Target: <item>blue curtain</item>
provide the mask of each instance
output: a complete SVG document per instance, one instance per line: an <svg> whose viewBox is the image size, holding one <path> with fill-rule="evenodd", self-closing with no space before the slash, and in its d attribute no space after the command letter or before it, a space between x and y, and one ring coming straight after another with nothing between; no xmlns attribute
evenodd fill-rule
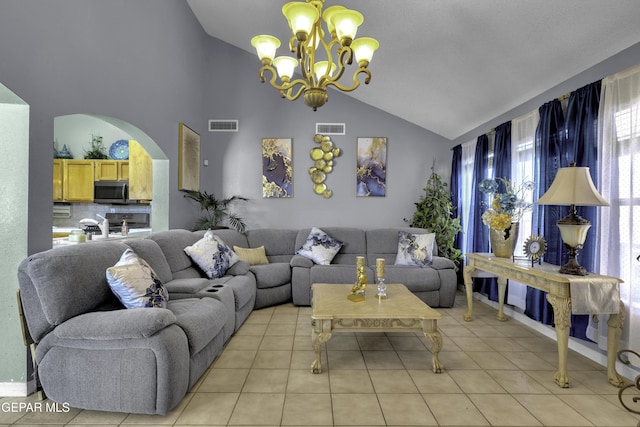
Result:
<svg viewBox="0 0 640 427"><path fill-rule="evenodd" d="M571 93L567 108L566 119L568 162L575 161L577 166L590 168L591 176L596 188L599 188L597 169L598 165L597 126L601 87L601 80L581 88ZM584 247L579 253L578 262L589 271L595 271L596 266L598 215L597 207L589 206L577 207L579 215L591 222L592 226L587 236Z"/></svg>
<svg viewBox="0 0 640 427"><path fill-rule="evenodd" d="M534 192L534 200L539 199L550 186L561 164L562 154L565 145L564 118L560 101L556 99L542 105L539 109L540 120L536 129L535 142L534 171L534 181L536 185ZM560 265L563 249L562 239L556 224L557 220L567 215L567 209L559 206L533 205L533 228L539 234L545 236L547 243L547 250L543 260L552 264ZM526 307L525 314L531 318L549 325L553 325L553 311L543 292L533 288L527 287Z"/></svg>
<svg viewBox="0 0 640 427"><path fill-rule="evenodd" d="M487 135L480 135L477 139L474 161L474 171L472 181L472 189L469 224L467 244L467 253L478 252L489 252L489 235L487 227L483 224L481 216L483 211L483 194L477 190L479 182L484 179L489 178L488 174L489 166L489 143Z"/></svg>
<svg viewBox="0 0 640 427"><path fill-rule="evenodd" d="M489 252L489 234L488 227L483 224L481 216L485 208L483 204L483 194L478 189L478 184L483 180L489 178L489 141L487 135L483 134L477 138L476 149L474 159L474 172L472 182L472 191L470 217L467 245L467 252ZM496 278L473 278L473 291L487 294L490 299L496 301L498 300L497 284Z"/></svg>
<svg viewBox="0 0 640 427"><path fill-rule="evenodd" d="M540 107L540 121L536 131L535 148L535 181L537 187L533 199L538 199L550 187L559 167L569 167L571 162L575 161L577 166L586 166L595 172L597 165L597 122L601 85L599 81L572 92L569 99L565 120L559 100L554 100ZM533 218L534 229L546 237L548 249L543 260L552 264L563 265L566 261L566 253L556 222L568 214L568 207L534 205ZM530 317L549 325L553 325L553 311L543 292L528 287L527 292L527 307L525 313ZM596 243L597 212L594 208L583 208L580 214L591 221L593 225L584 248L579 255L579 263L592 272L595 265ZM572 314L570 336L588 340L585 333L588 322L588 315L577 316ZM597 183L597 174L592 172L592 179Z"/></svg>
<svg viewBox="0 0 640 427"><path fill-rule="evenodd" d="M454 210L452 213L452 217L460 217L460 223L463 224L462 193L462 146L459 145L453 148L453 152L451 170L451 187L452 201ZM454 243L455 248L463 251L463 237L462 233L458 233L455 238Z"/></svg>
<svg viewBox="0 0 640 427"><path fill-rule="evenodd" d="M494 165L494 178L500 178L511 179L511 161L512 157L511 152L511 122L507 122L497 127L495 131ZM504 185L500 182L498 192L504 192L505 190Z"/></svg>
<svg viewBox="0 0 640 427"><path fill-rule="evenodd" d="M576 166L589 167L592 179L596 187L599 188L597 169L598 155L597 137L598 133L597 127L601 88L601 81L597 81L581 88L571 93L567 108L565 123L567 143L566 153L568 162L575 161ZM583 249L579 252L578 259L579 263L589 271L595 271L598 247L597 240L598 212L596 207L587 206L578 208L578 214L591 222L592 226L585 242ZM589 315L573 315L572 320L571 335L587 341L586 332L589 320Z"/></svg>

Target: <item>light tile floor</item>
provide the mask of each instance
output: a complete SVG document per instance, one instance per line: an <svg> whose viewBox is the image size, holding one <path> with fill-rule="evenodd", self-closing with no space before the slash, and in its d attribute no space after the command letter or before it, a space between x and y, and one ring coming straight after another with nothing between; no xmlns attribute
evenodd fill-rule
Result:
<svg viewBox="0 0 640 427"><path fill-rule="evenodd" d="M461 317L466 310L465 298L460 293L452 309L439 309L444 318L439 322L444 342L440 358L446 369L441 375L432 373L428 341L418 334L408 333L335 334L326 344L322 374L315 375L309 370L313 357L310 339L310 309L289 304L255 311L226 346L225 350L176 409L164 417L77 410L54 412L17 410L14 405L21 402L37 403L32 398L0 398L0 425L100 426L126 426L136 424L151 426L495 426L640 426L640 417L623 409L618 400L617 389L608 384L605 368L570 350L569 369L572 387L567 389L558 388L553 381L557 358L556 343L512 319L507 322L497 322L494 309L480 302L474 304L474 322L464 322ZM640 406L630 401L630 407Z"/></svg>

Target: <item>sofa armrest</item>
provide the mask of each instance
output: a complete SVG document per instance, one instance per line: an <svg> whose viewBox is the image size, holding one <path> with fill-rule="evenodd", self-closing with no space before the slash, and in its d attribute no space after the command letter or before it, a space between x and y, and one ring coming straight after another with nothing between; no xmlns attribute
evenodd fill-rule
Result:
<svg viewBox="0 0 640 427"><path fill-rule="evenodd" d="M436 270L438 270L455 269L456 267L454 262L447 258L437 256L433 256L432 261L431 267Z"/></svg>
<svg viewBox="0 0 640 427"><path fill-rule="evenodd" d="M293 267L298 267L311 268L314 264L314 262L310 259L304 256L296 254L291 258L290 262L290 266Z"/></svg>
<svg viewBox="0 0 640 427"><path fill-rule="evenodd" d="M107 340L118 339L146 338L176 322L176 317L170 310L161 308L137 308L98 312L93 312L80 315L70 319L55 328L54 333L58 338L75 339Z"/></svg>
<svg viewBox="0 0 640 427"><path fill-rule="evenodd" d="M236 276L240 276L245 275L249 272L250 266L248 262L241 260L232 265L225 273L227 275Z"/></svg>

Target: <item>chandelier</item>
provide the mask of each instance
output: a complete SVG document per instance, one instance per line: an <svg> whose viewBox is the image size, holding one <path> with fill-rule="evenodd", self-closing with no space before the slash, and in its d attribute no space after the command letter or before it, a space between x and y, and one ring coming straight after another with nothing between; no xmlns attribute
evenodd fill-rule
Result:
<svg viewBox="0 0 640 427"><path fill-rule="evenodd" d="M289 41L290 51L296 53L297 59L290 56L275 57L276 50L281 44L278 38L267 35L259 35L252 38L251 42L263 64L259 71L260 80L264 83L266 70L271 73L270 84L280 92L281 97L293 101L303 95L304 102L315 111L328 101L327 86L333 86L342 91L347 92L353 91L360 85L359 74L367 75L363 83L368 84L371 79L371 73L367 67L379 45L378 41L369 37L355 38L357 30L364 20L362 13L337 5L331 6L322 12L324 0L306 0L306 2L294 1L286 3L282 8L282 13L287 19L293 35ZM339 82L347 66L352 64L354 56L358 66L353 75L353 83L344 85ZM291 80L298 64L302 78ZM330 35L330 40L325 40L325 34ZM326 25L326 33L322 25L323 20ZM280 83L276 82L279 75Z"/></svg>

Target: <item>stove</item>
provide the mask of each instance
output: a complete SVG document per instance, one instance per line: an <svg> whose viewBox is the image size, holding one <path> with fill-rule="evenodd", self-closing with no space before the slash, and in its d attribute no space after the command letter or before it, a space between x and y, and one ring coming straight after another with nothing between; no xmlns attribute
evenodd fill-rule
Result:
<svg viewBox="0 0 640 427"><path fill-rule="evenodd" d="M144 228L150 228L150 213L106 213L105 217L109 222L109 229L110 233L116 233L121 231L122 222L126 219L129 229Z"/></svg>

